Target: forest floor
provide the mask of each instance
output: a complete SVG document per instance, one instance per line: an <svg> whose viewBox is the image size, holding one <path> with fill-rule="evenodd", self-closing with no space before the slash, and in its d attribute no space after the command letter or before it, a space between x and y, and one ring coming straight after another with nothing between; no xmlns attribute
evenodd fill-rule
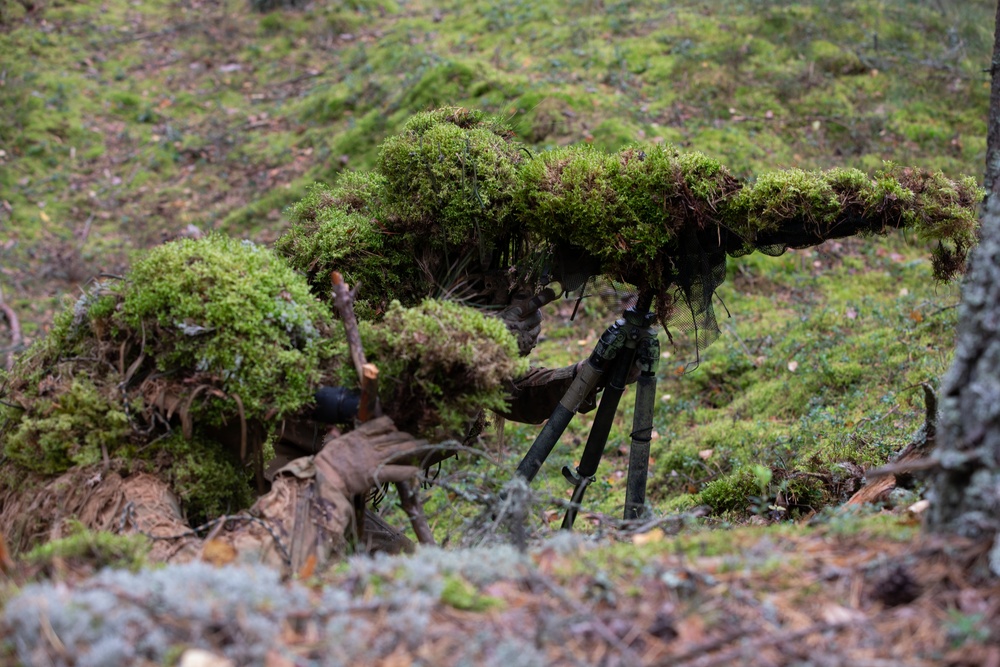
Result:
<svg viewBox="0 0 1000 667"><path fill-rule="evenodd" d="M328 573L305 572L284 583L231 560L216 570L143 568L93 576L100 565L131 566L134 552L93 546L1 558L0 664L188 664L198 646L238 664L491 665L1000 665L1000 590L983 572L986 556L978 546L923 535L913 506L924 494L920 479L871 505L851 508L842 504L910 440L925 418L921 382L935 385L949 365L959 288L932 282L926 244L914 238L832 242L777 258L754 256L731 262L721 294L722 336L688 372L691 344L664 336L650 494L654 520L642 527L619 525L628 449L611 445L574 539L556 532L568 489L558 470L574 463L593 417L575 420L538 480L525 553L508 546L468 490L494 498L537 429L508 423L502 439L491 433L492 453L446 464L424 501L441 548L389 559L356 558ZM416 111L455 103L502 114L537 151L580 141L608 151L636 139L705 151L744 178L774 168L879 167L883 159L945 171L948 176L983 171L993 4L851 0L834 14L821 2L680 2L665 10L657 2L392 2L312 3L260 14L244 1L159 0L24 4L0 0L0 297L20 318L23 341L0 326L0 349L15 354L44 335L54 316L95 274L120 274L144 247L212 230L269 244L284 230L283 207L301 197L309 182L372 166L380 142ZM620 304L590 299L554 308L532 361L555 367L585 357ZM379 510L396 525L406 524L391 494ZM623 442L632 414L625 407L611 440Z"/></svg>

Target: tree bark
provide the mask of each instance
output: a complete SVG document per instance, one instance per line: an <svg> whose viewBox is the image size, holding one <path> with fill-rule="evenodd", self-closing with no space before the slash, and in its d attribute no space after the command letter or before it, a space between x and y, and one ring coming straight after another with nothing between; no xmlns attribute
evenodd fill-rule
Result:
<svg viewBox="0 0 1000 667"><path fill-rule="evenodd" d="M992 71L992 80L985 182L987 193L982 219L980 244L972 253L969 271L963 285L955 358L942 383L939 447L934 454L937 471L932 481L928 527L933 531L952 532L976 539L993 541L988 565L994 574L1000 575L1000 196L993 196L1000 188L1000 8L998 4Z"/></svg>
<svg viewBox="0 0 1000 667"><path fill-rule="evenodd" d="M984 186L987 191L987 201L1000 187L1000 74L1000 31L1000 1L998 3L993 54L990 71L992 77L987 142L987 154Z"/></svg>
<svg viewBox="0 0 1000 667"><path fill-rule="evenodd" d="M939 446L934 455L939 470L933 479L929 525L932 530L951 531L973 538L992 539L1000 530L1000 197L990 197L983 220L983 237L975 252L964 286L954 362L942 382L941 410ZM991 556L991 569L1000 575L1000 544Z"/></svg>

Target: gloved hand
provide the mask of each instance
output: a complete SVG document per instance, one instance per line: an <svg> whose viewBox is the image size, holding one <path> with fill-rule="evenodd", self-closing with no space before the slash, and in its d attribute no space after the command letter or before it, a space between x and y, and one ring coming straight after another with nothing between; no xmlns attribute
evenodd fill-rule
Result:
<svg viewBox="0 0 1000 667"><path fill-rule="evenodd" d="M328 492L349 498L366 493L373 487L384 483L405 481L420 473L420 467L398 462L404 459L415 460L427 444L427 440L418 440L408 433L398 431L390 418L383 416L367 422L352 431L328 440L315 458L316 472L321 481L321 492L325 499Z"/></svg>
<svg viewBox="0 0 1000 667"><path fill-rule="evenodd" d="M408 433L397 431L390 417L379 417L363 424L353 431L328 439L314 459L318 487L325 516L324 528L334 535L343 535L352 524L354 517L353 499L355 495L367 493L372 487L389 482L399 482L414 478L421 470L418 466L398 462L405 459L412 462L419 459L423 447L427 445L427 440L418 440Z"/></svg>
<svg viewBox="0 0 1000 667"><path fill-rule="evenodd" d="M556 295L553 290L547 289L536 295L520 293L500 315L508 329L516 338L519 350L520 356L527 356L537 343L540 334L542 317L541 307L555 299Z"/></svg>

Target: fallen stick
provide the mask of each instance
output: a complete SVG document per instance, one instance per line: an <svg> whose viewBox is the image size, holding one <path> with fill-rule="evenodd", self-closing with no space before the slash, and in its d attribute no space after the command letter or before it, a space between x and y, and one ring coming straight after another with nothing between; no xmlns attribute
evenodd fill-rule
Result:
<svg viewBox="0 0 1000 667"><path fill-rule="evenodd" d="M422 508L422 504L419 498L419 488L415 489L409 482L396 482L397 491L400 499L400 503L410 520L419 544L435 544L433 534Z"/></svg>
<svg viewBox="0 0 1000 667"><path fill-rule="evenodd" d="M357 418L361 423L382 415L378 400L378 367L366 361L353 304L358 285L350 289L339 272L333 271L331 276L334 298L334 305L341 317L353 363L358 374L361 387L361 394ZM418 493L414 492L406 482L398 482L396 486L401 505L409 518L415 534L421 544L435 544L432 532L426 519ZM359 544L363 539L360 533L362 529L363 502L356 497L354 501L358 522Z"/></svg>

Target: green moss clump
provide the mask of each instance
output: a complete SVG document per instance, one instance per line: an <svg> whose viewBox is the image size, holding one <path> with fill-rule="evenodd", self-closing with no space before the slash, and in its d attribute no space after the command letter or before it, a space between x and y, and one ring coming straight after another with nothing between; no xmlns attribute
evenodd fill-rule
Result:
<svg viewBox="0 0 1000 667"><path fill-rule="evenodd" d="M376 316L394 297L408 304L416 303L431 289L413 259L412 250L404 251L384 229L383 220L384 179L376 173L347 172L343 174L335 187L315 183L305 198L285 211L291 220L290 229L277 240L275 248L293 268L306 274L314 293L323 298L331 298L331 271L339 271L350 286L361 285L355 309L360 318L369 319Z"/></svg>
<svg viewBox="0 0 1000 667"><path fill-rule="evenodd" d="M379 384L383 406L400 428L434 441L465 436L472 419L483 409L503 410L509 381L527 372L528 361L519 357L516 343L500 319L486 316L476 309L446 301L426 300L417 307L405 309L397 301L391 305L383 320L377 324L363 323L361 332L367 356L380 366Z"/></svg>
<svg viewBox="0 0 1000 667"><path fill-rule="evenodd" d="M825 40L814 40L809 46L807 55L822 70L833 75L854 75L866 73L869 69L856 54L846 50L835 44Z"/></svg>
<svg viewBox="0 0 1000 667"><path fill-rule="evenodd" d="M525 224L544 238L592 251L603 252L603 241L613 232L625 212L613 183L614 161L607 153L586 146L554 150L544 153L525 165L522 170L523 185L518 194L518 214Z"/></svg>
<svg viewBox="0 0 1000 667"><path fill-rule="evenodd" d="M869 179L859 170L836 169L826 172L811 172L797 169L760 174L755 183L742 189L727 205L727 226L750 246L754 245L762 235L795 226L814 231L817 237L821 237L825 231L832 227L856 193L851 191L850 185L866 187Z"/></svg>
<svg viewBox="0 0 1000 667"><path fill-rule="evenodd" d="M140 352L153 360L158 371L182 377L189 386L206 385L214 389L213 400L192 403L194 414L210 423L220 425L238 417L240 401L245 419L279 418L293 414L311 401L325 361L331 357L335 347L325 333L330 331L330 314L310 292L307 284L267 248L218 236L211 236L201 240L184 240L155 248L133 267L120 288L121 303L109 322L121 338L146 347Z"/></svg>
<svg viewBox="0 0 1000 667"><path fill-rule="evenodd" d="M150 540L142 535L118 535L104 531L91 531L78 522L70 522L71 531L68 536L50 541L36 547L24 554L23 558L27 562L38 565L47 565L58 559L65 561L70 560L77 564L88 564L95 570L105 568L125 569L136 572L143 568L147 563L146 557L150 548Z"/></svg>
<svg viewBox="0 0 1000 667"><path fill-rule="evenodd" d="M163 468L171 487L182 501L187 519L194 525L216 516L237 511L250 506L255 499L253 471L241 464L236 454L216 441L198 434L188 440L179 433L174 433L157 443L158 450L169 456L170 462Z"/></svg>
<svg viewBox="0 0 1000 667"><path fill-rule="evenodd" d="M782 513L782 517L795 517L803 512L819 509L831 500L822 479L799 472L790 472L783 469L772 470L763 466L755 465L742 468L705 485L701 492L701 499L717 514L728 514L734 516L746 516L753 512L773 511Z"/></svg>
<svg viewBox="0 0 1000 667"><path fill-rule="evenodd" d="M456 609L475 612L483 612L503 606L503 601L498 598L483 594L473 585L458 575L453 574L445 576L440 596L441 602Z"/></svg>
<svg viewBox="0 0 1000 667"><path fill-rule="evenodd" d="M465 277L499 267L506 269L523 250L524 233L511 216L514 197L520 183L518 172L527 155L506 125L494 117L461 108L448 108L414 115L399 133L381 144L376 172L368 174L344 174L334 188L316 185L303 200L288 210L293 226L275 245L296 269L306 272L317 295L329 295L329 273L340 270L349 284L361 283L357 312L362 319L378 318L393 299L409 307L432 295L449 292L456 284L466 289Z"/></svg>
<svg viewBox="0 0 1000 667"><path fill-rule="evenodd" d="M76 378L60 385L53 379L45 389L44 396L28 404L14 427L5 439L3 453L19 466L43 474L58 474L75 465L87 465L100 462L110 452L114 452L131 436L131 428L121 403L104 395L93 382L83 378Z"/></svg>
<svg viewBox="0 0 1000 667"><path fill-rule="evenodd" d="M383 208L385 181L378 172L356 172L348 171L341 174L336 186L332 188L321 184L314 185L309 191L306 197L293 205L286 212L294 223L321 223L323 214L331 208L336 208L348 213L357 213L376 218L380 216Z"/></svg>
<svg viewBox="0 0 1000 667"><path fill-rule="evenodd" d="M978 221L977 208L985 193L971 177L950 180L941 173L901 167L888 163L872 177L856 169L833 169L828 171L810 172L794 169L761 174L755 183L744 188L726 204L724 224L736 237L727 247L729 254L745 254L759 249L773 254L789 247L806 247L830 239L854 235L883 234L893 228L913 228L923 239L939 241L933 257L935 277L946 280L963 270L966 255L977 240Z"/></svg>
<svg viewBox="0 0 1000 667"><path fill-rule="evenodd" d="M701 498L703 502L711 507L715 514L733 513L741 515L745 515L755 499L760 497L762 491L759 478L752 469L744 468L706 484L701 493Z"/></svg>
<svg viewBox="0 0 1000 667"><path fill-rule="evenodd" d="M632 145L610 155L587 147L562 149L540 156L521 169L524 182L518 201L518 213L531 234L561 246L573 246L598 259L603 273L636 285L647 286L656 294L657 313L667 314L676 298L670 291L681 276L679 257L688 251L688 237L704 229L718 227L719 208L737 189L737 181L719 162L699 153L682 153L672 146Z"/></svg>
<svg viewBox="0 0 1000 667"><path fill-rule="evenodd" d="M814 476L798 473L791 473L781 484L787 510L793 514L802 511L814 511L826 505L832 500L824 481Z"/></svg>
<svg viewBox="0 0 1000 667"><path fill-rule="evenodd" d="M886 163L885 168L875 173L875 200L871 205L880 207L880 212L889 219L899 217L905 227L913 227L921 238L938 242L933 255L934 274L938 279L947 280L964 271L967 252L977 243L979 226L978 208L986 193L974 178L965 176L953 181L939 171L933 172Z"/></svg>
<svg viewBox="0 0 1000 667"><path fill-rule="evenodd" d="M682 153L673 147L633 145L611 155L586 147L557 150L540 156L522 169L524 184L519 201L519 213L530 230L553 242L576 246L599 258L606 272L639 285L653 277L653 285L667 287L670 272L661 261L677 252L680 232L687 230L696 230L711 224L721 203L737 189L736 181L719 162L699 153ZM655 280L660 275L665 282Z"/></svg>
<svg viewBox="0 0 1000 667"><path fill-rule="evenodd" d="M2 467L54 476L70 469L103 463L126 473L139 469L159 474L183 500L189 517L203 518L248 506L253 501L252 474L243 464L269 455L264 442L271 423L299 412L311 404L316 388L347 354L340 327L333 328L329 312L310 292L307 282L268 249L218 236L166 244L150 251L120 282L99 284L58 316L52 332L28 351L7 378L0 443L5 459Z"/></svg>
<svg viewBox="0 0 1000 667"><path fill-rule="evenodd" d="M415 249L425 248L452 254L453 260L473 251L485 259L494 249L503 249L508 242L511 222L508 218L519 183L518 169L525 157L520 144L514 141L512 132L497 120L479 112L458 108L449 108L415 115L404 127L402 132L386 140L379 151L378 169L386 181L386 203L389 209L387 222L391 231L404 234Z"/></svg>

